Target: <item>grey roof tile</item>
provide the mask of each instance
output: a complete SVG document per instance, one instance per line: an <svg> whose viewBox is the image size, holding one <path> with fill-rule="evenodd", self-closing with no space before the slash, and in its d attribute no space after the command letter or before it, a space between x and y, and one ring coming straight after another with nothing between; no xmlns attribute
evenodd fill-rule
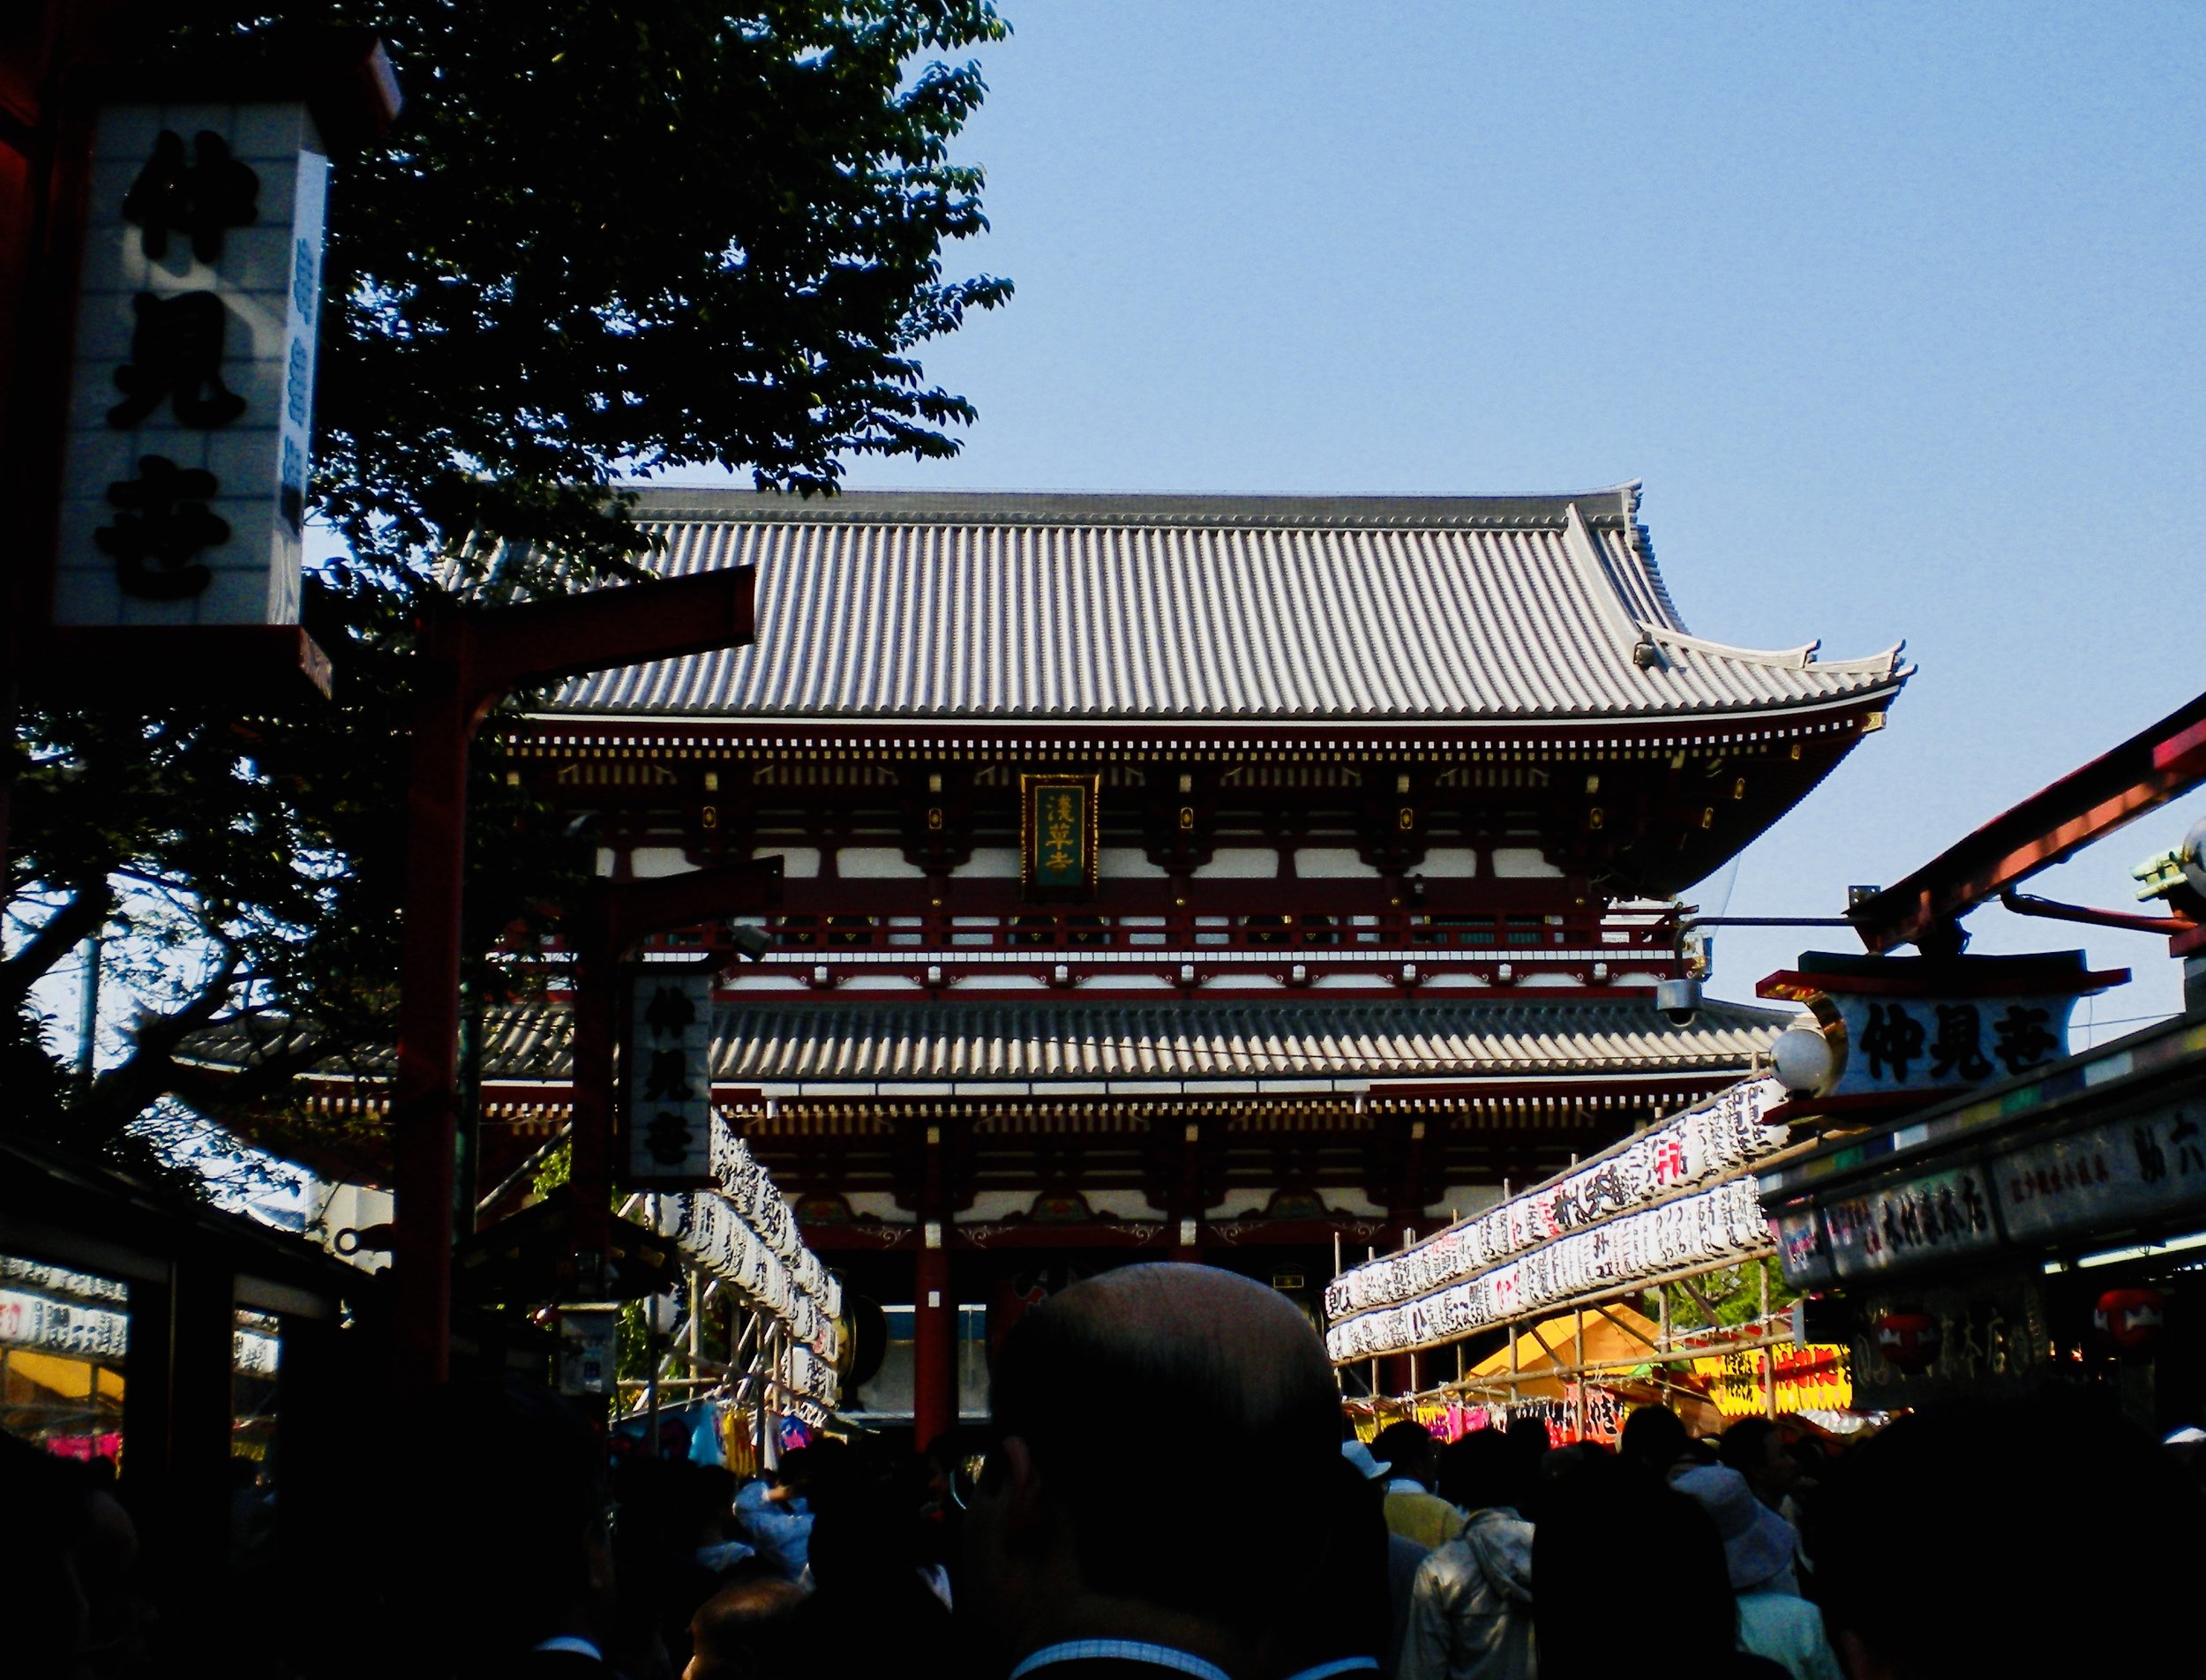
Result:
<svg viewBox="0 0 2206 1680"><path fill-rule="evenodd" d="M1818 662L1812 646L1773 653L1725 647L1685 633L1637 521L1637 485L1566 497L1283 498L853 492L819 501L743 491L647 491L639 516L666 544L658 564L671 575L748 564L759 567L758 641L747 648L602 672L569 682L546 707L551 712L742 717L1053 720L1534 720L1749 712L1843 700L1896 686L1906 677L1896 649L1863 660ZM1662 654L1646 664L1632 656L1643 639Z"/></svg>
<svg viewBox="0 0 2206 1680"><path fill-rule="evenodd" d="M1769 1042L1792 1013L1712 1001L1691 1027L1671 1026L1640 996L1593 1000L1243 1002L1211 999L1167 1002L976 1002L722 1001L717 1014L714 1078L724 1083L1000 1079L1013 1081L1327 1077L1390 1079L1740 1069ZM564 1003L530 1003L491 1011L485 1024L484 1076L494 1081L564 1079L570 1076L570 1012ZM238 1065L252 1059L256 1041L236 1029L198 1035L191 1054L211 1065ZM391 1058L385 1053L356 1070L359 1077L388 1078ZM267 1024L258 1044L263 1053L289 1039L281 1024Z"/></svg>

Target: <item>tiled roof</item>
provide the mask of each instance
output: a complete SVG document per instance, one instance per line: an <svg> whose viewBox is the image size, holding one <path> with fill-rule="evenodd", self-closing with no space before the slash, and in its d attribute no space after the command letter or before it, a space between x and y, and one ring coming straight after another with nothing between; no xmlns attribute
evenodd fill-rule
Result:
<svg viewBox="0 0 2206 1680"><path fill-rule="evenodd" d="M1691 1027L1669 1024L1645 996L1599 1000L1418 1001L1136 1002L722 1002L716 1037L715 1078L721 1083L1161 1080L1338 1078L1400 1079L1742 1069L1792 1013L1710 1002ZM491 1012L485 1027L484 1077L493 1080L564 1079L570 1075L570 1016L565 1004L534 1003ZM235 1031L198 1037L192 1053L216 1066L250 1061L252 1046ZM359 1071L364 1078L388 1077L387 1055Z"/></svg>
<svg viewBox="0 0 2206 1680"><path fill-rule="evenodd" d="M1773 653L1729 648L1686 634L1654 562L1632 484L1569 497L1276 498L852 492L813 502L768 492L645 491L638 517L666 544L658 563L670 575L748 564L759 567L758 641L747 648L602 672L569 682L546 708L552 713L775 718L1023 719L1534 720L1752 712L1837 701L1896 686L1905 677L1896 649L1864 660L1819 662L1812 646Z"/></svg>

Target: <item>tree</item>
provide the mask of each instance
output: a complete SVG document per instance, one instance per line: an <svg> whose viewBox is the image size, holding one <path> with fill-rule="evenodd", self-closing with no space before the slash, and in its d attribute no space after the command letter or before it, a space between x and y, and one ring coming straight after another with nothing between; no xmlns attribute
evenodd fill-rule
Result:
<svg viewBox="0 0 2206 1680"><path fill-rule="evenodd" d="M387 41L408 95L400 126L379 151L342 163L333 186L318 388L313 512L345 544L310 592L309 625L339 670L336 702L250 719L186 700L156 717L29 705L18 743L9 954L0 967L1 1065L23 1071L17 1121L81 1146L114 1147L133 1121L171 1098L205 1112L304 1113L298 1076L325 1061L370 1058L387 1038L397 942L406 695L416 625L437 594L508 600L641 576L652 547L617 484L679 466L748 470L760 486L831 494L852 455L949 456L972 406L926 381L918 349L1011 292L1000 278L945 279L942 247L983 229L980 173L948 153L985 91L977 66L938 60L1006 33L987 0L783 0L732 12L687 0L624 9L560 0L500 8L425 0L197 7L155 55L176 73L286 61L309 23L367 28ZM494 770L502 725L478 747L469 903L471 984L486 998L524 981L488 955L506 931L535 925L589 867L583 840L555 831ZM86 1086L61 1078L28 1000L85 936L107 925L156 973L123 1061ZM244 1077L217 1076L191 1051L211 1029L252 1039L258 1065Z"/></svg>

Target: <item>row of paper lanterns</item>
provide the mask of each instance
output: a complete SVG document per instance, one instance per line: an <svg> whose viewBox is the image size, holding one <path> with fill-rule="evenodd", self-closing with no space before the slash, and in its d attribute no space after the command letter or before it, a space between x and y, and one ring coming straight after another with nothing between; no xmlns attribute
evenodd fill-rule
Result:
<svg viewBox="0 0 2206 1680"><path fill-rule="evenodd" d="M1786 1129L1762 1119L1784 1096L1773 1081L1757 1080L1736 1085L1607 1151L1551 1184L1474 1215L1396 1255L1381 1257L1342 1273L1325 1290L1326 1316L1335 1324L1370 1309L1422 1299L1562 1235L1632 1211L1655 1197L1730 1174L1783 1144Z"/></svg>

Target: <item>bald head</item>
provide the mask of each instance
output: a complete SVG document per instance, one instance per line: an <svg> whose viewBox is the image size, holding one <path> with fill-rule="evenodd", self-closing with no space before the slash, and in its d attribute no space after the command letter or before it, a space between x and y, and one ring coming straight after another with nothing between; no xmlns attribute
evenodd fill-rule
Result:
<svg viewBox="0 0 2206 1680"><path fill-rule="evenodd" d="M694 1654L682 1680L749 1680L779 1670L778 1658L789 1645L789 1623L806 1595L803 1588L791 1581L762 1579L738 1583L718 1592L694 1612L691 1625Z"/></svg>
<svg viewBox="0 0 2206 1680"><path fill-rule="evenodd" d="M1081 1578L1094 1591L1246 1628L1261 1628L1300 1587L1293 1560L1319 1555L1326 1480L1339 1450L1339 1402L1330 1368L1312 1325L1280 1294L1239 1275L1198 1266L1155 1264L1125 1268L1074 1286L1021 1320L1006 1338L992 1374L992 1409L997 1433L1025 1441L1043 1486L1071 1538Z"/></svg>

